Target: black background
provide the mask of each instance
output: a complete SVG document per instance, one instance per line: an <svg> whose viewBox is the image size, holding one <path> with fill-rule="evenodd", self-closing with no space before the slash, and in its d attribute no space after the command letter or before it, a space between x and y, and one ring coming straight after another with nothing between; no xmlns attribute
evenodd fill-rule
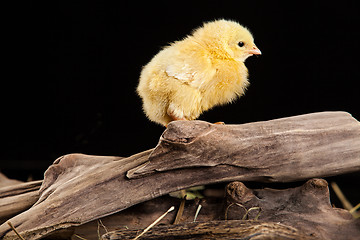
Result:
<svg viewBox="0 0 360 240"><path fill-rule="evenodd" d="M250 73L250 86L245 96L230 105L215 108L202 115L200 119L212 122L223 121L227 123L246 123L320 111L347 111L360 120L359 67L359 8L355 1L219 1L125 1L114 3L82 1L53 1L17 3L4 9L7 14L2 33L3 40L4 78L2 90L2 140L0 170L8 176L24 180L30 175L35 179L42 179L44 170L58 157L65 154L77 152L89 154L128 156L155 146L164 128L147 120L141 109L141 102L135 91L141 69L165 44L182 38L204 22L222 18L236 20L250 29L263 56L249 58L246 63Z"/></svg>

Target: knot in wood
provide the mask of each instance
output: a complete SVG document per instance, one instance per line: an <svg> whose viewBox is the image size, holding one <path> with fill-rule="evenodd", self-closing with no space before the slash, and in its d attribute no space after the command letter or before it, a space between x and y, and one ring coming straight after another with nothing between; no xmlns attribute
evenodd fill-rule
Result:
<svg viewBox="0 0 360 240"><path fill-rule="evenodd" d="M228 184L226 188L226 193L227 197L230 201L240 203L244 203L248 202L254 198L255 196L252 191L253 190L248 189L242 182L233 182L229 184Z"/></svg>
<svg viewBox="0 0 360 240"><path fill-rule="evenodd" d="M315 178L315 179L308 180L304 185L303 188L307 190L312 189L317 189L321 190L326 189L328 188L328 184L326 180L322 179Z"/></svg>
<svg viewBox="0 0 360 240"><path fill-rule="evenodd" d="M183 120L179 121L174 121L170 123L165 131L162 136L163 139L173 142L184 143L188 143L192 142L198 137L210 131L211 125L210 123L203 121L195 120L197 121L188 121Z"/></svg>

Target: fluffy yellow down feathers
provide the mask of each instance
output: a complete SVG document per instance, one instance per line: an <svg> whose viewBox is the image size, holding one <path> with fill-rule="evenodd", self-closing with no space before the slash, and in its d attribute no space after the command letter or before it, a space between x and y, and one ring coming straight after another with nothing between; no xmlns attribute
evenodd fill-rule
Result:
<svg viewBox="0 0 360 240"><path fill-rule="evenodd" d="M201 113L217 105L229 103L243 94L248 84L248 72L244 62L249 56L261 53L254 43L251 33L244 27L234 21L219 20L206 23L184 39L173 43L159 52L142 70L137 91L143 102L143 108L145 113L150 120L166 126L172 120L192 120L198 118Z"/></svg>

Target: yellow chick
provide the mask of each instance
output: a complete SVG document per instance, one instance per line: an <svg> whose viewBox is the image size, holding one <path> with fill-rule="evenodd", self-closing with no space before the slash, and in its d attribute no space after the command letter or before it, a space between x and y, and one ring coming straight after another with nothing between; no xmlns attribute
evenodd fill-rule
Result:
<svg viewBox="0 0 360 240"><path fill-rule="evenodd" d="M262 54L254 43L254 39L248 29L233 21L223 20L218 20L206 23L184 39L173 43L159 52L142 70L137 92L143 101L143 110L150 120L165 126L172 120L194 120L203 112L215 106L232 102L239 96L243 95L248 83L248 72L244 62L249 56Z"/></svg>

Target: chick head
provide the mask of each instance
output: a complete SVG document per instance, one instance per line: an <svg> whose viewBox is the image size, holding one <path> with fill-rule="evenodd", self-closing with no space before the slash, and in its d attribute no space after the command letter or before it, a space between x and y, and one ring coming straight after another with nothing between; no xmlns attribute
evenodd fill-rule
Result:
<svg viewBox="0 0 360 240"><path fill-rule="evenodd" d="M248 29L236 22L227 20L216 20L216 21L205 23L202 27L197 29L193 32L193 36L199 43L207 46L212 51L212 55L216 58L221 59L233 59L240 62L244 62L247 58L253 55L260 55L261 51L257 47L254 42L254 38Z"/></svg>

